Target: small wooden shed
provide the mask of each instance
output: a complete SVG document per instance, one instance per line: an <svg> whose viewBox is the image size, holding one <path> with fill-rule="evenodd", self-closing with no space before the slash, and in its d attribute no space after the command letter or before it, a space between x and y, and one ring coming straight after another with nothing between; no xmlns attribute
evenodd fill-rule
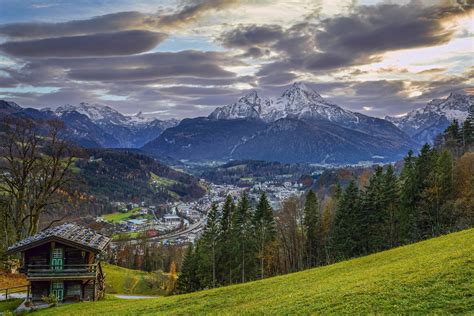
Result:
<svg viewBox="0 0 474 316"><path fill-rule="evenodd" d="M105 291L105 277L100 264L100 255L110 243L109 238L90 229L76 224L68 223L59 226L53 227L20 241L8 248L7 254L22 252L22 266L20 271L25 273L30 284L31 292L28 296L28 300L39 301L44 296L54 295L60 302L67 301L93 301L103 298Z"/></svg>

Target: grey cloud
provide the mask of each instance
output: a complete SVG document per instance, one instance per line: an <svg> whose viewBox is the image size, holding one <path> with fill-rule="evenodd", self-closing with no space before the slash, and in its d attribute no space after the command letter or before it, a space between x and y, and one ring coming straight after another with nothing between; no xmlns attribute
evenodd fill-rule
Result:
<svg viewBox="0 0 474 316"><path fill-rule="evenodd" d="M306 22L293 25L284 31L273 25L259 26L255 25L239 26L235 29L222 34L220 40L225 46L242 49L249 49L254 47L271 50L279 55L273 63L266 64L259 73L265 75L279 71L285 71L298 70L307 72L318 73L351 66L368 64L379 61L383 53L389 51L412 48L434 46L448 42L454 35L454 29L447 29L442 25L443 21L457 15L467 14L467 10L472 11L470 7L457 5L445 6L433 6L427 7L419 5L415 2L407 5L381 4L373 6L360 6L353 9L352 13L346 16L336 16L317 22Z"/></svg>
<svg viewBox="0 0 474 316"><path fill-rule="evenodd" d="M221 10L239 2L235 0L209 0L205 1L194 1L193 3L182 6L178 11L167 15L153 14L146 14L134 11L120 12L93 17L89 19L54 23L39 22L23 23L13 23L0 25L0 34L12 38L21 38L26 39L70 36L141 29L146 30L161 30L182 26L195 21L205 13L212 10Z"/></svg>
<svg viewBox="0 0 474 316"><path fill-rule="evenodd" d="M18 81L13 78L9 77L0 77L0 87L3 88L9 88L16 87L19 83Z"/></svg>
<svg viewBox="0 0 474 316"><path fill-rule="evenodd" d="M280 39L284 36L284 33L281 26L277 25L267 25L263 26L251 25L240 25L234 29L230 31L224 33L220 36L220 40L224 46L229 47L242 47L244 48L273 42Z"/></svg>
<svg viewBox="0 0 474 316"><path fill-rule="evenodd" d="M172 27L183 26L194 22L204 14L205 12L213 10L221 10L234 5L240 2L239 0L200 0L196 1L192 1L191 4L184 5L178 12L167 15L161 16L159 20L160 24L165 26Z"/></svg>
<svg viewBox="0 0 474 316"><path fill-rule="evenodd" d="M16 23L0 25L0 34L13 38L39 38L52 37L69 36L109 32L114 32L122 30L138 29L143 28L155 28L158 24L158 18L138 12L119 12L95 17L83 20L75 20L66 22L54 23L39 22L25 23Z"/></svg>
<svg viewBox="0 0 474 316"><path fill-rule="evenodd" d="M69 77L76 80L99 81L128 81L150 79L162 77L181 76L179 75L188 76L215 77L231 77L235 75L234 73L224 70L220 66L212 64L189 64L187 65L156 65L151 68L147 67L130 69L124 68L120 69L77 69L69 71Z"/></svg>
<svg viewBox="0 0 474 316"><path fill-rule="evenodd" d="M177 96L197 97L208 96L225 95L234 94L238 92L237 90L228 88L214 88L200 87L178 86L174 86L176 87L162 88L159 91L166 95Z"/></svg>
<svg viewBox="0 0 474 316"><path fill-rule="evenodd" d="M243 63L221 52L205 52L188 50L174 53L160 52L129 56L78 58L56 58L32 59L19 70L12 68L6 68L2 69L18 80L24 83L41 85L49 81L59 81L61 85L66 79L87 81L118 82L135 81L147 84L152 84L154 80L161 80L165 78L169 81L177 82L182 78L190 82L194 80L206 80L217 81L221 79L228 79L223 82L234 82L237 77L235 73L225 70L223 66L234 65L243 65Z"/></svg>
<svg viewBox="0 0 474 316"><path fill-rule="evenodd" d="M356 95L368 97L369 96L388 96L397 94L405 90L405 86L404 81L398 80L389 80L391 81L383 80L377 81L367 81L353 84L351 87L356 91Z"/></svg>
<svg viewBox="0 0 474 316"><path fill-rule="evenodd" d="M259 78L259 83L261 86L274 85L281 85L288 84L296 80L297 78L296 74L286 72L282 72L280 73L276 73L269 76L263 76Z"/></svg>
<svg viewBox="0 0 474 316"><path fill-rule="evenodd" d="M36 40L18 41L7 42L0 45L0 49L6 53L18 57L33 57L37 58L52 57L73 57L96 56L107 56L128 55L140 53L147 51L153 48L165 39L168 36L162 33L138 30L128 31L66 37L60 37Z"/></svg>

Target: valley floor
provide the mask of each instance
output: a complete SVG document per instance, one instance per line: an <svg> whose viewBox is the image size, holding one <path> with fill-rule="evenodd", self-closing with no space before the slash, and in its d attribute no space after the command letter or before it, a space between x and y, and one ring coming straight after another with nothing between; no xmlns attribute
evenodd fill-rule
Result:
<svg viewBox="0 0 474 316"><path fill-rule="evenodd" d="M368 256L347 261L328 266L254 282L182 295L139 301L121 300L117 299L91 303L80 303L39 311L37 315L131 315L154 314L201 314L205 313L222 314L255 313L274 314L317 313L416 313L468 313L474 311L474 228L433 239Z"/></svg>

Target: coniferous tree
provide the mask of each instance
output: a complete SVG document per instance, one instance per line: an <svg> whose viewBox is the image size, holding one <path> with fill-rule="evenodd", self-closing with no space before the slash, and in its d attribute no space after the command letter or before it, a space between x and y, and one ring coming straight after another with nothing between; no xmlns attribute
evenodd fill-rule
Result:
<svg viewBox="0 0 474 316"><path fill-rule="evenodd" d="M200 241L202 242L206 249L212 271L212 281L211 286L214 287L216 286L216 270L217 246L219 235L219 222L217 206L214 202L208 214L206 226L204 230L203 235Z"/></svg>
<svg viewBox="0 0 474 316"><path fill-rule="evenodd" d="M383 205L383 167L377 166L373 175L370 177L369 182L361 196L361 204L359 216L361 217L361 226L359 228L361 239L365 252L372 252L380 250L385 241L387 217ZM364 221L362 218L367 218Z"/></svg>
<svg viewBox="0 0 474 316"><path fill-rule="evenodd" d="M177 286L177 293L189 293L200 289L199 280L196 273L197 271L197 266L196 259L193 246L190 244L187 249L184 257L182 262L181 271L178 275Z"/></svg>
<svg viewBox="0 0 474 316"><path fill-rule="evenodd" d="M448 150L444 150L439 156L436 163L435 176L434 184L432 190L434 197L434 202L433 227L433 232L435 236L443 232L444 228L448 227L451 220L451 209L442 207L446 202L452 199L452 195L454 187L453 170L453 159L451 154Z"/></svg>
<svg viewBox="0 0 474 316"><path fill-rule="evenodd" d="M462 130L463 142L463 151L465 152L469 150L474 143L474 117L469 116L465 121L464 121Z"/></svg>
<svg viewBox="0 0 474 316"><path fill-rule="evenodd" d="M252 243L251 233L252 235L251 226L251 220L252 218L250 204L248 195L245 191L240 198L240 199L233 217L232 226L233 236L235 243L236 249L238 253L239 263L238 265L240 273L240 282L244 283L247 277L248 280L250 272L249 270L252 260L248 259L252 257Z"/></svg>
<svg viewBox="0 0 474 316"><path fill-rule="evenodd" d="M422 148L419 155L416 160L416 174L418 181L418 191L419 193L417 205L417 231L418 235L417 240L425 239L435 235L437 207L436 200L437 202L436 183L437 179L436 172L436 168L438 157L438 151L430 148L430 146L426 144Z"/></svg>
<svg viewBox="0 0 474 316"><path fill-rule="evenodd" d="M383 203L385 208L388 215L388 242L385 248L391 248L398 244L399 236L399 226L398 217L400 201L400 192L398 180L392 165L389 165L384 175L383 183L384 201Z"/></svg>
<svg viewBox="0 0 474 316"><path fill-rule="evenodd" d="M416 237L416 222L418 217L417 212L417 203L419 195L418 188L418 182L415 165L416 157L414 157L413 152L410 150L404 159L404 163L400 178L401 187L400 198L400 207L398 215L399 231L399 241L404 244L414 241Z"/></svg>
<svg viewBox="0 0 474 316"><path fill-rule="evenodd" d="M234 215L235 211L235 205L231 196L228 195L224 204L220 221L220 227L218 243L218 252L219 254L218 259L219 283L224 284L232 284L232 274L234 262L234 257L239 254L235 253L235 246L233 238L232 223L232 219Z"/></svg>
<svg viewBox="0 0 474 316"><path fill-rule="evenodd" d="M267 198L266 194L263 192L260 197L260 199L254 214L253 223L255 230L255 234L258 250L258 256L260 260L260 276L263 280L264 276L264 264L265 252L268 246L274 241L276 232L275 223L273 215L273 210L270 205Z"/></svg>
<svg viewBox="0 0 474 316"><path fill-rule="evenodd" d="M304 219L303 223L305 231L306 243L306 261L308 267L315 267L318 263L318 249L319 241L318 230L320 221L320 217L317 197L313 190L310 189L306 196L304 208Z"/></svg>
<svg viewBox="0 0 474 316"><path fill-rule="evenodd" d="M359 191L354 181L351 181L341 197L339 203L335 216L334 223L334 227L331 239L331 247L333 252L333 256L337 259L344 259L359 255L363 252L364 246L361 241L360 231L359 229L360 219L358 218L360 206L359 195Z"/></svg>

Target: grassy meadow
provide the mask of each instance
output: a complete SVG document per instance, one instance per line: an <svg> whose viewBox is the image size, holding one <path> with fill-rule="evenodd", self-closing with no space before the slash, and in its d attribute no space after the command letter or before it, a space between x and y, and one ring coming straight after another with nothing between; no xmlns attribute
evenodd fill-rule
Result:
<svg viewBox="0 0 474 316"><path fill-rule="evenodd" d="M413 314L440 313L466 314L474 312L474 228L410 245L371 255L301 272L270 278L264 280L181 295L145 300L118 300L66 305L36 312L40 315L105 315L206 314L290 314L301 313L305 314L334 313L338 314L371 313L409 313Z"/></svg>

